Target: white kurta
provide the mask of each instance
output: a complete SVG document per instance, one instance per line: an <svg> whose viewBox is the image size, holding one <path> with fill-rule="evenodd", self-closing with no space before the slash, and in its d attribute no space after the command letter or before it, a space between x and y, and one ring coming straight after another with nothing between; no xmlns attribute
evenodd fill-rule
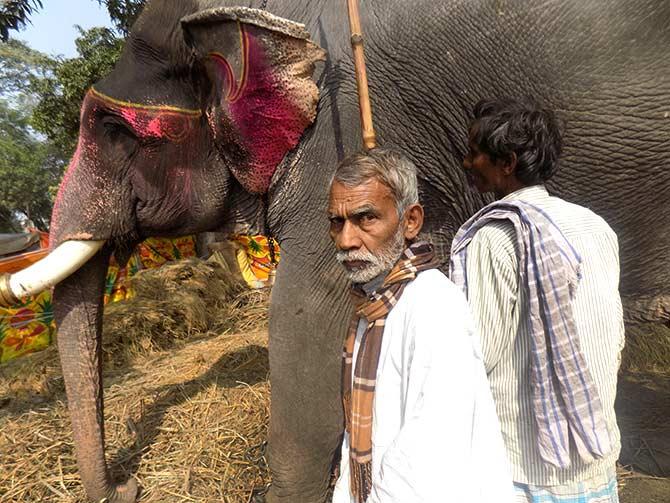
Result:
<svg viewBox="0 0 670 503"><path fill-rule="evenodd" d="M459 289L437 270L429 270L419 274L406 288L397 304L387 317L379 361L373 413L372 444L373 448L372 461L373 487L367 503L431 503L436 502L479 503L504 503L513 501L513 489L499 424L482 360L480 345L465 297ZM353 499L350 492L348 439L345 433L339 477L334 492L333 503L352 503ZM355 361L364 326L360 323L354 350Z"/></svg>

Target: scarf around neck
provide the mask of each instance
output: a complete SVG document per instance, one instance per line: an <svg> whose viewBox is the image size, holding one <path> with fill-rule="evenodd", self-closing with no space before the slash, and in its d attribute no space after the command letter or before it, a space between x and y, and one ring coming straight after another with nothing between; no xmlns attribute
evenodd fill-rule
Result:
<svg viewBox="0 0 670 503"><path fill-rule="evenodd" d="M418 242L407 248L385 279L379 290L366 299L358 289L354 289L352 293L356 309L344 346L342 379L343 401L346 431L349 435L350 451L350 469L351 491L356 503L365 503L371 490L372 482L371 464L372 456L372 419L377 370L386 317L399 300L407 284L417 277L419 272L437 267L433 246L424 242ZM365 318L367 326L362 336L354 369L353 356L358 324L361 318Z"/></svg>

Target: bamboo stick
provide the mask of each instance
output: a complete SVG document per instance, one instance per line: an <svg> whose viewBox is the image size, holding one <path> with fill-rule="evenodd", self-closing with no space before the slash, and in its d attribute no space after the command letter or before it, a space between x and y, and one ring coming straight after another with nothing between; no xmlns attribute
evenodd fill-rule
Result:
<svg viewBox="0 0 670 503"><path fill-rule="evenodd" d="M363 143L366 149L373 149L376 145L376 139L373 124L365 62L363 42L363 36L360 19L358 5L358 0L347 0L351 33L351 42L355 67L357 86L358 91Z"/></svg>

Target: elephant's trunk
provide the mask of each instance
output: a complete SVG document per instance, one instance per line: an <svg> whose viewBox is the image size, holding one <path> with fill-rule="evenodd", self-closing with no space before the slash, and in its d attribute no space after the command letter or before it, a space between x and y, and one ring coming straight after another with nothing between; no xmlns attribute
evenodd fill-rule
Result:
<svg viewBox="0 0 670 503"><path fill-rule="evenodd" d="M107 469L104 452L104 427L101 346L102 302L105 277L110 253L105 249L97 254L75 273L57 286L54 293L55 312L58 328L58 345L72 425L79 472L88 497L95 502L135 502L137 494L137 483L132 479L124 485L116 486L112 483Z"/></svg>

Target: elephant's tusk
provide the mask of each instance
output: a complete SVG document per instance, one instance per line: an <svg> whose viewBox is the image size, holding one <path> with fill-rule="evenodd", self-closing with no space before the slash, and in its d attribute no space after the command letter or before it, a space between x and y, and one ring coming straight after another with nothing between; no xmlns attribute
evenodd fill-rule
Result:
<svg viewBox="0 0 670 503"><path fill-rule="evenodd" d="M27 268L12 275L4 274L0 276L0 306L8 307L19 302L19 298L37 294L59 283L77 270L82 266L103 247L105 241L65 241L41 260Z"/></svg>

